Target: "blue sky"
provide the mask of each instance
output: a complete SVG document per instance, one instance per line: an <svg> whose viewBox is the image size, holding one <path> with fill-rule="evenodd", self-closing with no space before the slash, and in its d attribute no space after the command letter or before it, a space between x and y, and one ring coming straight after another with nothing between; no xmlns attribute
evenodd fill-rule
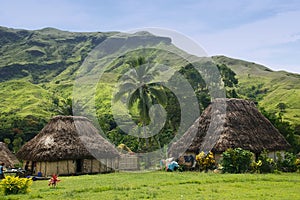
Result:
<svg viewBox="0 0 300 200"><path fill-rule="evenodd" d="M272 69L300 73L300 22L300 1L296 0L187 0L112 0L108 1L100 0L54 0L50 1L42 0L0 0L0 25L13 28L36 29L47 27L53 27L64 30L75 31L129 31L133 29L148 27L159 27L174 30L192 39L205 49L208 55L224 55L263 64Z"/></svg>

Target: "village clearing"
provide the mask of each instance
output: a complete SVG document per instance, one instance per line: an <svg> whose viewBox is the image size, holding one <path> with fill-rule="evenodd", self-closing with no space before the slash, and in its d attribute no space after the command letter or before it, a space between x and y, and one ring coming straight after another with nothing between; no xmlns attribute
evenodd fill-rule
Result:
<svg viewBox="0 0 300 200"><path fill-rule="evenodd" d="M23 199L92 199L107 199L111 200L116 199L202 199L220 199L225 200L240 199L261 199L265 200L272 199L272 200L279 199L300 199L300 173L261 174L222 174L191 172L167 172L158 171L154 172L142 172L123 173L125 172L105 174L59 177L61 180L56 188L48 187L48 181L35 181L31 187L31 192L27 194L0 196L0 199L8 199L12 200Z"/></svg>

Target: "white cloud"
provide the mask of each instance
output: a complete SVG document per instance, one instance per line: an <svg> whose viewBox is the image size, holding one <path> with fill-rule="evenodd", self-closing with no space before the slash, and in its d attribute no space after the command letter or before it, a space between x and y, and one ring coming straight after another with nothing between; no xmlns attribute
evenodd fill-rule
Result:
<svg viewBox="0 0 300 200"><path fill-rule="evenodd" d="M267 60L271 60L273 55L278 56L278 52L279 52L282 44L291 44L299 39L300 27L297 23L297 21L300 17L300 11L292 11L279 14L270 18L269 18L235 28L222 31L211 34L205 34L193 35L196 40L201 43L210 55L220 54L224 54L240 58L250 58L255 61L256 60L266 61L263 63L268 64ZM300 63L297 57L293 57L295 65ZM277 54L272 54L275 50ZM287 45L285 51L289 48ZM299 68L296 72L300 72Z"/></svg>

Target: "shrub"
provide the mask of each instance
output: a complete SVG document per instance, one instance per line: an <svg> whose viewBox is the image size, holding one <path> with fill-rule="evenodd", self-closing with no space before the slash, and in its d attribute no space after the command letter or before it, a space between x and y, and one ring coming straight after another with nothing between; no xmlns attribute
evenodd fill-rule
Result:
<svg viewBox="0 0 300 200"><path fill-rule="evenodd" d="M292 153L287 152L284 154L284 158L279 154L277 154L278 159L277 164L278 166L278 170L280 170L284 172L296 172L297 170L297 156Z"/></svg>
<svg viewBox="0 0 300 200"><path fill-rule="evenodd" d="M244 150L240 148L232 149L231 148L222 153L222 159L221 164L223 168L224 169L222 169L224 173L243 173L249 171L251 167L251 164L253 160L253 153L249 152L251 151Z"/></svg>
<svg viewBox="0 0 300 200"><path fill-rule="evenodd" d="M206 170L204 171L212 170L216 168L216 162L214 156L212 152L210 152L207 154L206 155L203 151L201 152L197 155L196 156L196 160L200 170L201 171Z"/></svg>
<svg viewBox="0 0 300 200"><path fill-rule="evenodd" d="M268 153L267 151L263 151L258 158L258 160L257 162L253 162L252 166L254 171L260 173L273 173L276 168L276 164L273 159L268 157Z"/></svg>
<svg viewBox="0 0 300 200"><path fill-rule="evenodd" d="M29 192L29 187L31 186L32 182L32 180L27 178L22 178L10 176L5 176L7 177L0 182L1 187L3 190L5 195L14 194L24 194L28 192Z"/></svg>
<svg viewBox="0 0 300 200"><path fill-rule="evenodd" d="M297 167L297 169L300 173L300 159L299 158L295 160L297 161L295 162Z"/></svg>

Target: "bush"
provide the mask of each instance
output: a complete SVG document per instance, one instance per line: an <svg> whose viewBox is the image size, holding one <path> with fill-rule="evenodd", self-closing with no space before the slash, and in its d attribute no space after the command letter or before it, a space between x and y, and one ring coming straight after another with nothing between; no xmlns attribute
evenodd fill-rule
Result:
<svg viewBox="0 0 300 200"><path fill-rule="evenodd" d="M258 158L258 160L257 162L253 162L252 165L254 172L261 173L273 173L276 168L276 164L273 159L268 157L268 153L267 151L263 151Z"/></svg>
<svg viewBox="0 0 300 200"><path fill-rule="evenodd" d="M22 178L10 176L5 176L7 177L0 182L1 187L3 190L5 195L14 194L24 194L29 192L29 187L31 186L32 182L32 180L27 178Z"/></svg>
<svg viewBox="0 0 300 200"><path fill-rule="evenodd" d="M214 156L212 152L210 152L207 154L206 155L203 151L201 152L197 155L196 156L196 160L200 170L201 171L206 170L204 171L212 170L216 168L216 162Z"/></svg>
<svg viewBox="0 0 300 200"><path fill-rule="evenodd" d="M279 154L277 154L278 160L277 162L278 170L280 170L284 172L296 172L297 170L297 156L292 153L287 152L284 154L284 158Z"/></svg>
<svg viewBox="0 0 300 200"><path fill-rule="evenodd" d="M295 160L297 161L295 162L297 167L297 169L300 173L300 159L299 158Z"/></svg>
<svg viewBox="0 0 300 200"><path fill-rule="evenodd" d="M221 166L222 164L223 169L222 169L224 173L244 173L250 170L252 161L253 161L253 153L249 152L251 151L244 150L240 148L233 149L229 148L231 149L227 149L222 155Z"/></svg>

